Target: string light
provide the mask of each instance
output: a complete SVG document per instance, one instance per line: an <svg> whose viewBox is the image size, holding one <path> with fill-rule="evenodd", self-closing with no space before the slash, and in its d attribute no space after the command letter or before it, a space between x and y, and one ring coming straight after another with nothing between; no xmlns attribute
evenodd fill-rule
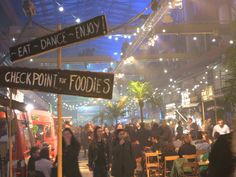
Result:
<svg viewBox="0 0 236 177"><path fill-rule="evenodd" d="M164 73L167 73L168 72L167 69L164 69Z"/></svg>
<svg viewBox="0 0 236 177"><path fill-rule="evenodd" d="M57 9L61 12L65 11L64 10L63 6L61 6Z"/></svg>
<svg viewBox="0 0 236 177"><path fill-rule="evenodd" d="M233 42L235 41L231 40L229 42L231 45L235 43Z"/></svg>
<svg viewBox="0 0 236 177"><path fill-rule="evenodd" d="M212 40L213 43L217 41L216 40L214 37Z"/></svg>
<svg viewBox="0 0 236 177"><path fill-rule="evenodd" d="M163 29L162 32L165 33L166 31L166 29Z"/></svg>
<svg viewBox="0 0 236 177"><path fill-rule="evenodd" d="M80 18L76 18L76 23L80 23L81 22Z"/></svg>
<svg viewBox="0 0 236 177"><path fill-rule="evenodd" d="M16 41L15 37L13 37L12 40L14 43Z"/></svg>
<svg viewBox="0 0 236 177"><path fill-rule="evenodd" d="M196 35L195 37L194 35L193 40L196 41L197 39Z"/></svg>

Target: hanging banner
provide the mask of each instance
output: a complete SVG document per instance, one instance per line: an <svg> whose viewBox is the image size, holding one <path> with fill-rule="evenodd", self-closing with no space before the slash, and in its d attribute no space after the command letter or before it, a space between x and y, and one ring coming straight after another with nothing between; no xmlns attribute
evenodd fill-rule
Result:
<svg viewBox="0 0 236 177"><path fill-rule="evenodd" d="M19 89L39 91L60 94L74 95L88 97L97 98L112 99L113 88L114 78L114 74L108 73L102 73L83 71L75 71L61 70L53 69L55 70L40 69L18 68L8 67L4 66L0 68L0 86L3 87L15 88Z"/></svg>
<svg viewBox="0 0 236 177"><path fill-rule="evenodd" d="M203 91L202 89L201 95L202 101L209 101L214 100L214 91L213 86L207 86Z"/></svg>
<svg viewBox="0 0 236 177"><path fill-rule="evenodd" d="M10 47L9 51L11 58L13 62L18 60L21 59L31 57L35 55L47 52L57 48L89 39L101 36L106 35L108 31L105 17L106 16L102 15L76 25L69 27L57 32L38 38L31 41L27 42L11 47Z"/></svg>

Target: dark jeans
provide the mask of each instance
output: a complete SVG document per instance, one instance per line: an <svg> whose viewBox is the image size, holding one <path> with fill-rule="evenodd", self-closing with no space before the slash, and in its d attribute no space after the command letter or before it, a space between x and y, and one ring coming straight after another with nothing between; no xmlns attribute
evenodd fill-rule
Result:
<svg viewBox="0 0 236 177"><path fill-rule="evenodd" d="M105 166L99 166L95 165L95 167L93 171L93 177L108 177L108 171L107 171Z"/></svg>

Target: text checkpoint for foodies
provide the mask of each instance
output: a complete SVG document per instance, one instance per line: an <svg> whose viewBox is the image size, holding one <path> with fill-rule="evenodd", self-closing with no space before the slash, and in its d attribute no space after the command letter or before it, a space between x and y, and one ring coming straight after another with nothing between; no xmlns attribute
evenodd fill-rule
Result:
<svg viewBox="0 0 236 177"><path fill-rule="evenodd" d="M88 97L100 98L111 99L113 90L114 74L108 73L102 73L82 71L55 70L35 69L22 68L4 67L0 67L0 86L3 87L15 88L29 90L33 90L53 93L62 94L74 95Z"/></svg>

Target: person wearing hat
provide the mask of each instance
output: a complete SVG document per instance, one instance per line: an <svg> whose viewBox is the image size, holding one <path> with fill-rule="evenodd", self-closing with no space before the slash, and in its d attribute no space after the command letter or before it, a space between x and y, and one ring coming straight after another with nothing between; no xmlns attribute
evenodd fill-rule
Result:
<svg viewBox="0 0 236 177"><path fill-rule="evenodd" d="M128 139L127 137L127 133L124 129L121 129L117 130L117 138L116 142L113 143L112 153L113 157L112 162L112 176L117 177L130 177L134 175L134 171L136 167L136 164L134 152L132 148L131 143Z"/></svg>

